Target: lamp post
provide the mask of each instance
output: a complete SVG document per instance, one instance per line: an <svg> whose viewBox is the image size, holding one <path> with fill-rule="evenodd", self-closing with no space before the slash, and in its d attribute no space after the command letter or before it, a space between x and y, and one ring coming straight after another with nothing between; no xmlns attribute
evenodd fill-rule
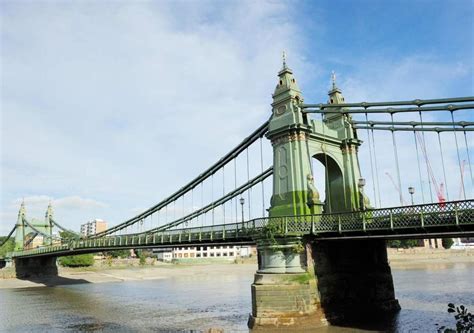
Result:
<svg viewBox="0 0 474 333"><path fill-rule="evenodd" d="M365 210L364 193L364 187L366 184L366 180L363 178L359 178L358 182L358 186L360 191L360 204L361 210Z"/></svg>
<svg viewBox="0 0 474 333"><path fill-rule="evenodd" d="M241 205L241 210L242 220L242 224L244 221L244 208L245 200L242 196L239 200L239 201Z"/></svg>
<svg viewBox="0 0 474 333"><path fill-rule="evenodd" d="M408 192L410 193L411 197L411 204L414 205L414 200L413 196L415 192L415 188L411 186L409 187L408 188Z"/></svg>

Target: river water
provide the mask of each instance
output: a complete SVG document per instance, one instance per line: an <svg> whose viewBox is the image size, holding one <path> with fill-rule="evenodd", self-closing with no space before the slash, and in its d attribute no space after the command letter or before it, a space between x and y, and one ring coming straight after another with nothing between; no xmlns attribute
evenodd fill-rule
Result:
<svg viewBox="0 0 474 333"><path fill-rule="evenodd" d="M81 284L51 287L40 287L16 289L0 289L0 332L7 332L199 332L212 328L222 328L227 332L249 332L246 326L249 312L251 308L250 285L253 279L252 274L230 273L225 275L203 276L196 278L183 277L168 279L92 284ZM304 332L368 332L374 329L390 332L436 332L436 323L454 327L454 319L445 311L449 302L467 305L472 312L474 304L474 264L455 263L450 265L428 266L417 269L394 269L393 274L397 298L399 299L402 309L395 319L382 323L369 323L362 329L331 327Z"/></svg>

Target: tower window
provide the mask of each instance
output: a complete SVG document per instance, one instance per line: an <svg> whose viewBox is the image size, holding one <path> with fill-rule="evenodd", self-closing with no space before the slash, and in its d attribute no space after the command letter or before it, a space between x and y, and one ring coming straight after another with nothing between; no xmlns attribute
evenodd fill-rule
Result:
<svg viewBox="0 0 474 333"><path fill-rule="evenodd" d="M283 84L282 80L280 80L279 83L281 86Z"/></svg>
<svg viewBox="0 0 474 333"><path fill-rule="evenodd" d="M330 100L331 104L335 103L333 101L333 99Z"/></svg>
<svg viewBox="0 0 474 333"><path fill-rule="evenodd" d="M292 82L295 83L295 79L293 77Z"/></svg>

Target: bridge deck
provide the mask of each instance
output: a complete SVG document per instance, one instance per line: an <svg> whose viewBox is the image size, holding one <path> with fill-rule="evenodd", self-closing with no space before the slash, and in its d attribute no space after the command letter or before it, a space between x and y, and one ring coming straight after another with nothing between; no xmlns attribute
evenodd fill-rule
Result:
<svg viewBox="0 0 474 333"><path fill-rule="evenodd" d="M183 245L216 243L225 244L244 244L255 243L264 231L271 231L276 236L304 236L308 235L321 240L337 240L361 238L421 238L467 236L474 235L474 200L447 202L443 204L431 204L368 210L356 212L302 216L259 218L244 222L227 224L170 230L151 233L130 234L80 240L72 240L60 245L47 246L28 250L13 252L11 257L55 256L59 256L125 248L168 247Z"/></svg>

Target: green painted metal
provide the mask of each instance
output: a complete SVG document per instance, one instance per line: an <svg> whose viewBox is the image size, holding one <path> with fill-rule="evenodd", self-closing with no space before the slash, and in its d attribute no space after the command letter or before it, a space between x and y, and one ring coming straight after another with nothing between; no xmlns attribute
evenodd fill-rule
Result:
<svg viewBox="0 0 474 333"><path fill-rule="evenodd" d="M15 251L22 250L26 246L31 243L33 239L39 235L43 236L43 245L50 245L51 243L52 227L50 219L50 216L52 216L52 209L50 204L45 216L45 220L41 220L33 219L30 223L26 219L26 210L25 205L22 201L19 211L16 225L15 242Z"/></svg>
<svg viewBox="0 0 474 333"><path fill-rule="evenodd" d="M471 96L467 97L448 98L438 99L418 99L403 101L377 102L371 102L349 103L340 103L336 105L330 104L302 104L301 107L304 108L318 108L322 109L332 107L334 106L339 107L359 107L368 108L376 106L392 106L415 105L420 106L430 104L460 103L469 102L474 102L474 97Z"/></svg>
<svg viewBox="0 0 474 333"><path fill-rule="evenodd" d="M362 108L364 109L347 109L342 103L343 113L353 114L360 113L364 114L367 113L385 113L390 114L412 112L422 112L445 111L450 111L467 110L474 109L474 104L451 104L440 106L420 107L398 108L394 108L370 109ZM308 108L304 109L304 113L336 113L337 111L328 108L312 110Z"/></svg>
<svg viewBox="0 0 474 333"><path fill-rule="evenodd" d="M138 215L102 232L98 233L92 237L101 237L119 231L140 221L163 208L169 204L177 200L182 196L196 187L202 182L210 177L242 153L253 143L263 136L267 131L269 122L266 121L239 144L218 161L190 182L164 200L146 210Z"/></svg>
<svg viewBox="0 0 474 333"><path fill-rule="evenodd" d="M341 108L337 107L330 108L335 113L324 115L321 120L310 120L302 108L303 97L291 70L284 64L283 69L278 73L279 79L273 95L272 114L266 136L272 142L274 153L274 163L273 194L271 200L270 216L299 215L351 211L358 210L361 206L363 194L359 190L357 184L361 175L358 162L357 151L361 143L358 139L356 131L352 128L350 116L341 112ZM314 179L312 171L312 161L314 157L326 167L326 179ZM344 98L341 92L334 83L329 95L330 103L336 105L344 102ZM317 188L324 181L326 185L326 203L320 203ZM369 202L366 197L364 201Z"/></svg>
<svg viewBox="0 0 474 333"><path fill-rule="evenodd" d="M164 245L169 246L184 244L196 244L214 242L236 243L240 242L255 243L262 228L270 224L275 228L275 236L286 238L287 237L311 235L317 239L350 239L363 237L370 238L395 238L412 237L425 238L434 235L438 237L460 235L474 235L474 200L465 200L451 202L397 207L359 211L328 214L320 214L293 216L284 216L261 218L243 222L163 231L155 233L151 239L146 233L115 236L109 236L92 240L69 240L60 245L46 246L34 249L13 252L11 257L26 257L44 255L53 255L57 256L75 254L86 252L97 252L109 249L126 248L155 247Z"/></svg>

